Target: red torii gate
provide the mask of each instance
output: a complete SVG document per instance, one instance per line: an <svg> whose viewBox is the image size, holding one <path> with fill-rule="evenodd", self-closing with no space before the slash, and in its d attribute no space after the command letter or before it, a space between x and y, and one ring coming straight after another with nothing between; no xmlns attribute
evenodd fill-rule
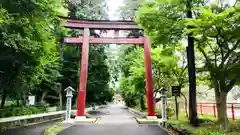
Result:
<svg viewBox="0 0 240 135"><path fill-rule="evenodd" d="M65 27L73 29L83 29L83 36L77 37L66 37L64 38L64 42L70 44L82 44L82 54L81 63L80 82L80 86L78 91L77 108L77 117L85 116L85 108L86 88L87 82L88 66L89 48L89 44L136 44L143 45L144 47L144 58L146 77L146 92L148 111L148 116L155 116L154 97L154 92L152 84L152 70L151 65L150 48L150 42L148 37L146 36L137 38L133 38L119 37L119 30L140 30L140 28L132 21L120 21L98 20L74 20L68 19L65 25ZM90 30L90 29L103 30L114 30L115 37L113 38L102 38L104 37L97 38L89 36Z"/></svg>

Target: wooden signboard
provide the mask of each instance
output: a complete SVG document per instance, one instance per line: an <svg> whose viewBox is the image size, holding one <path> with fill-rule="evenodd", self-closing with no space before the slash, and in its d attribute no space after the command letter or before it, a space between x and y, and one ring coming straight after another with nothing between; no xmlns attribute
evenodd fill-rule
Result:
<svg viewBox="0 0 240 135"><path fill-rule="evenodd" d="M180 86L172 86L172 96L180 96L181 90Z"/></svg>

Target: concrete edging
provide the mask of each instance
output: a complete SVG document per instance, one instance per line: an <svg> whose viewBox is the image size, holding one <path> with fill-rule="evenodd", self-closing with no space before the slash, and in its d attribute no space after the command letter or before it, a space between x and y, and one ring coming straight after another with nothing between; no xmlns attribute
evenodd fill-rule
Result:
<svg viewBox="0 0 240 135"><path fill-rule="evenodd" d="M136 116L140 116L138 117L145 116L143 117L147 116L147 113L144 113L135 109L128 107L127 108L129 111L130 112ZM158 126L170 135L175 135L167 130L167 129L162 126L160 125L162 124L157 124Z"/></svg>
<svg viewBox="0 0 240 135"><path fill-rule="evenodd" d="M9 122L18 121L30 119L39 118L45 117L58 115L62 115L63 113L63 116L66 112L64 109L63 111L59 111L46 113L42 113L29 115L18 116L12 117L0 118L0 123L4 123ZM95 109L93 107L89 107L84 110L87 112L98 109L102 107L104 107L104 105L100 105L102 106L96 106ZM72 110L72 114L75 114L76 112L76 110Z"/></svg>
<svg viewBox="0 0 240 135"><path fill-rule="evenodd" d="M143 117L147 116L147 114L143 112L137 110L129 107L126 108L130 111L128 112L130 112L136 116Z"/></svg>
<svg viewBox="0 0 240 135"><path fill-rule="evenodd" d="M172 133L166 128L162 126L160 125L162 124L158 124L158 126L170 135L175 135Z"/></svg>
<svg viewBox="0 0 240 135"><path fill-rule="evenodd" d="M12 129L17 128L29 126L34 125L45 123L47 122L61 120L66 112L65 110L63 111L59 111L46 113L42 113L29 115L18 116L12 117L0 118L0 130ZM85 111L88 112L94 110L96 110L100 108L105 106L106 105L102 105L98 106L95 106L95 108L91 107L86 108ZM13 127L11 128L7 128L4 126L2 125L7 124L8 124L11 123L13 124ZM76 110L72 110L71 114L72 113L74 115L76 114ZM34 120L35 118L36 122L27 122L25 121ZM45 119L49 117L53 117L46 120L37 120L40 119ZM14 124L16 123L22 123L20 124Z"/></svg>
<svg viewBox="0 0 240 135"><path fill-rule="evenodd" d="M53 124L55 125L49 127L44 130L43 135L56 135L60 132L74 125L74 123L71 124L67 123L65 123L66 124L67 124L67 126L65 125L66 126L61 125L63 126L57 124ZM107 105L101 105L99 106L95 106L94 108L92 107L86 108L85 111L86 113L90 111L96 110L106 106ZM99 121L99 117L98 119L97 117L95 122ZM71 113L75 113L77 111L75 110ZM64 123L62 123L60 124L64 124ZM54 131L51 131L52 130Z"/></svg>

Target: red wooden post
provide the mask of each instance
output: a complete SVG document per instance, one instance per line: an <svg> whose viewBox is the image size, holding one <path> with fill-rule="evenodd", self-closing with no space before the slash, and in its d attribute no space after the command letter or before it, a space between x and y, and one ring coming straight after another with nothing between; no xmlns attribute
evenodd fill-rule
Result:
<svg viewBox="0 0 240 135"><path fill-rule="evenodd" d="M203 114L203 106L201 102L200 107L200 112L202 116Z"/></svg>
<svg viewBox="0 0 240 135"><path fill-rule="evenodd" d="M146 82L146 93L148 109L148 116L155 116L154 97L154 92L152 84L152 69L151 64L150 47L150 42L148 37L146 35L144 38L144 62L145 66Z"/></svg>
<svg viewBox="0 0 240 135"><path fill-rule="evenodd" d="M214 103L213 106L214 117L216 117L216 105Z"/></svg>
<svg viewBox="0 0 240 135"><path fill-rule="evenodd" d="M134 38L117 37L116 38L102 37L97 38L90 36L89 39L89 44L119 44L123 45L130 44L130 45L135 44L143 45L144 41L144 37ZM66 37L64 38L64 42L70 44L77 44L82 43L82 41L83 37L79 36L81 37Z"/></svg>
<svg viewBox="0 0 240 135"><path fill-rule="evenodd" d="M231 104L232 117L232 120L235 120L235 115L234 104Z"/></svg>
<svg viewBox="0 0 240 135"><path fill-rule="evenodd" d="M87 79L88 69L88 65L89 49L89 28L84 28L83 38L82 51L81 65L80 80L79 88L78 93L77 111L77 116L85 116L85 107L86 91Z"/></svg>

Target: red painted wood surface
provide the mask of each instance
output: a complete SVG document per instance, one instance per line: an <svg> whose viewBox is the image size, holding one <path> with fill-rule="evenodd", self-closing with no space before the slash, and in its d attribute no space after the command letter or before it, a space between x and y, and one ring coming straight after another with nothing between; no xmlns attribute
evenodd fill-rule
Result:
<svg viewBox="0 0 240 135"><path fill-rule="evenodd" d="M201 112L201 106L202 104L202 109L203 115L207 114L208 115L214 115L214 113L216 117L217 116L217 112L216 109L217 111L216 104L214 103L198 103L198 106L197 106L200 112ZM229 115L227 116L232 118L232 120L239 119L240 117L239 118L240 108L240 103L227 103L227 110L226 110L228 114Z"/></svg>
<svg viewBox="0 0 240 135"><path fill-rule="evenodd" d="M144 39L143 37L137 38L123 38L119 37L111 38L99 38L89 37L89 29L108 30L115 30L115 34L117 37L119 29L120 30L140 30L140 28L132 21L109 21L105 20L105 21L100 20L96 21L92 20L74 20L68 19L66 23L65 27L70 28L80 29L84 29L84 32L83 37L75 37L65 38L64 41L65 43L78 44L82 43L82 55L81 64L80 81L80 85L78 93L77 114L77 116L84 116L85 114L85 108L86 88L87 80L88 64L89 44L139 44L144 44L144 59L146 75L146 93L148 109L148 115L151 116L155 116L154 96L154 92L152 84L152 70L151 65L150 48L151 48L149 39L145 35Z"/></svg>
<svg viewBox="0 0 240 135"><path fill-rule="evenodd" d="M155 116L155 112L154 99L154 92L152 84L152 69L151 65L150 48L150 42L148 37L146 35L144 38L144 62L145 66L146 82L146 94L147 100L148 112L148 116Z"/></svg>
<svg viewBox="0 0 240 135"><path fill-rule="evenodd" d="M200 105L200 110L201 116L203 113L203 107L201 103Z"/></svg>
<svg viewBox="0 0 240 135"><path fill-rule="evenodd" d="M234 104L231 104L231 108L232 116L232 120L235 120L235 113Z"/></svg>
<svg viewBox="0 0 240 135"><path fill-rule="evenodd" d="M132 21L118 21L102 20L72 20L68 19L65 25L65 27L70 28L82 29L85 28L95 29L108 30L133 30L140 29L137 25L137 24Z"/></svg>
<svg viewBox="0 0 240 135"><path fill-rule="evenodd" d="M217 105L213 104L213 109L214 117L216 117L216 106Z"/></svg>
<svg viewBox="0 0 240 135"><path fill-rule="evenodd" d="M144 43L144 39L143 37L135 38L120 38L122 37L116 38L98 38L90 37L89 39L89 43L92 44L142 44ZM66 37L65 39L64 37L64 42L70 44L78 44L83 42L83 38L81 37Z"/></svg>
<svg viewBox="0 0 240 135"><path fill-rule="evenodd" d="M84 29L83 40L82 50L81 63L80 80L79 88L78 93L77 111L77 116L85 116L85 110L86 94L87 77L88 71L88 65L89 49L89 33L90 33L88 28L86 28Z"/></svg>

